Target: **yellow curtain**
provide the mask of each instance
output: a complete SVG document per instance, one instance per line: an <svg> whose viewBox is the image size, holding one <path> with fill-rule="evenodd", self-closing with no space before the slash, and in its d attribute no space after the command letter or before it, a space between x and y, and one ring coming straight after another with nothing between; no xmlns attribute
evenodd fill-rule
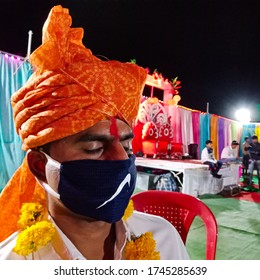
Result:
<svg viewBox="0 0 260 280"><path fill-rule="evenodd" d="M258 141L260 138L260 124L257 124L255 129L255 133L258 137Z"/></svg>
<svg viewBox="0 0 260 280"><path fill-rule="evenodd" d="M212 143L213 141L213 146L214 154L216 159L219 159L218 142L218 118L220 118L216 115L211 115L210 122L210 136Z"/></svg>

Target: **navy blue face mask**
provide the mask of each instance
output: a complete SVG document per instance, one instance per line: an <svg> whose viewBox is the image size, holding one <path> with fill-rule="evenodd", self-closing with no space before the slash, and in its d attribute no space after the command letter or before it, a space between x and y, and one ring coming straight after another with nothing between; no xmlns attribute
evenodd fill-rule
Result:
<svg viewBox="0 0 260 280"><path fill-rule="evenodd" d="M46 167L46 174L48 185L53 189L45 189L60 199L67 208L78 214L98 220L104 221L109 223L113 223L121 219L127 206L135 187L136 177L137 173L135 163L135 156L131 156L129 159L123 160L78 160L59 163L46 155L48 160ZM54 190L58 188L58 195Z"/></svg>

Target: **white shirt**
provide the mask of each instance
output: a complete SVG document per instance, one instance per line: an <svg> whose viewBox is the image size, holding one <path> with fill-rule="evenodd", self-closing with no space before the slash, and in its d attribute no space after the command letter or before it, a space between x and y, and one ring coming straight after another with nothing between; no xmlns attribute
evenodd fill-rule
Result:
<svg viewBox="0 0 260 280"><path fill-rule="evenodd" d="M231 146L227 146L222 150L221 155L221 159L230 158L237 158L238 156L238 149L237 147L234 149L233 150Z"/></svg>
<svg viewBox="0 0 260 280"><path fill-rule="evenodd" d="M115 248L115 255L114 259L122 259L122 252L126 243L127 238L132 234L138 236L146 232L151 231L156 242L156 250L160 252L160 256L161 260L186 260L190 258L180 236L174 226L173 226L167 221L161 217L135 211L126 222L120 221L116 224L116 233L124 236L124 238L116 241ZM59 260L63 259L82 260L87 260L78 250L62 231L55 224L58 234L58 239L60 238L55 246L51 243L34 253L34 259L41 260ZM18 233L17 231L0 244L0 260L25 260L25 257L24 257L11 251L15 246ZM26 258L31 259L31 255Z"/></svg>
<svg viewBox="0 0 260 280"><path fill-rule="evenodd" d="M217 161L214 156L213 151L212 149L212 153L210 153L208 152L208 148L206 147L202 150L201 155L201 159L202 163L207 162L205 161L216 163Z"/></svg>

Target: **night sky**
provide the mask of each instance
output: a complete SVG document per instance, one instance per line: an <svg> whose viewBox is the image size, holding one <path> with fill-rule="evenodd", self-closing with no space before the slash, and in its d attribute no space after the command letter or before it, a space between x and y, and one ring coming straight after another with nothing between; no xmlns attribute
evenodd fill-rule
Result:
<svg viewBox="0 0 260 280"><path fill-rule="evenodd" d="M260 113L257 109L257 104L260 104L260 0L165 0L72 0L62 1L41 0L35 1L23 0L0 0L1 5L0 28L0 50L22 56L26 56L29 30L33 31L32 44L32 51L41 44L41 34L42 26L52 6L60 4L69 9L73 20L73 27L81 27L85 28L84 44L96 55L102 55L112 60L129 61L134 58L140 66L149 67L151 74L155 69L165 77L171 79L177 77L182 83L180 105L205 112L207 102L209 102L209 112L214 114L233 119L235 110L244 107L251 109L252 121L260 121Z"/></svg>

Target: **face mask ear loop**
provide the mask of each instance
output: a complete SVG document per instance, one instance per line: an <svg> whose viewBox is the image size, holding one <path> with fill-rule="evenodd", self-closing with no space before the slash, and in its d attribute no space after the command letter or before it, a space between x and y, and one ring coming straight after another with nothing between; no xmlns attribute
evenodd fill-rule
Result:
<svg viewBox="0 0 260 280"><path fill-rule="evenodd" d="M54 197L58 199L60 199L60 194L54 191L48 184L41 180L36 177L35 177L37 182L43 187L45 191ZM54 167L60 168L60 163L51 158L51 157L41 150L39 150L39 152L43 153L47 159L48 161L52 161L52 165L53 164L56 166ZM32 150L28 150L27 153L30 151Z"/></svg>
<svg viewBox="0 0 260 280"><path fill-rule="evenodd" d="M54 197L58 199L60 199L60 194L59 194L52 189L48 184L42 181L37 178L36 177L37 182L43 187L45 191Z"/></svg>
<svg viewBox="0 0 260 280"><path fill-rule="evenodd" d="M55 165L56 168L60 168L60 166L61 164L57 161L52 158L42 150L39 150L39 153L40 151L43 155L44 154L48 161L51 161L53 165Z"/></svg>

